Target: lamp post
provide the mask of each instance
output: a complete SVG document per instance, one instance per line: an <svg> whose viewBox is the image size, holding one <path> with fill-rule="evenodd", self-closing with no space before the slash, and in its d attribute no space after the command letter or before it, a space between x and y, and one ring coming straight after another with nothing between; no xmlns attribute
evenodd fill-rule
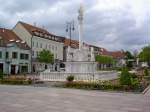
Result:
<svg viewBox="0 0 150 112"><path fill-rule="evenodd" d="M70 33L69 34L70 41L70 45L71 47L71 43L72 31L74 31L75 30L74 25L74 19L73 21L67 22L66 25L66 32Z"/></svg>

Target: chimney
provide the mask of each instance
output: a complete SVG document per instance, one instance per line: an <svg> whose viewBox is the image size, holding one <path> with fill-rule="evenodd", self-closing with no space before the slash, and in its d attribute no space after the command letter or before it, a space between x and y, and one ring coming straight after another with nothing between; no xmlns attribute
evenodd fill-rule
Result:
<svg viewBox="0 0 150 112"><path fill-rule="evenodd" d="M2 30L3 34L5 31L4 27Z"/></svg>

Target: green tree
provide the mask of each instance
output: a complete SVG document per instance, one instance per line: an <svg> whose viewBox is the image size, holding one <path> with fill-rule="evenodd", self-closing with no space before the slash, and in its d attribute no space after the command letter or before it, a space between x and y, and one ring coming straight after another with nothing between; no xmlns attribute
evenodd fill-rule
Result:
<svg viewBox="0 0 150 112"><path fill-rule="evenodd" d="M108 56L97 55L95 59L96 59L97 62L104 64L113 64L114 61L112 57Z"/></svg>
<svg viewBox="0 0 150 112"><path fill-rule="evenodd" d="M52 53L48 50L43 50L39 52L38 59L40 62L49 63L53 63L54 61L54 57Z"/></svg>
<svg viewBox="0 0 150 112"><path fill-rule="evenodd" d="M130 51L126 51L125 54L127 59L134 59L134 57Z"/></svg>
<svg viewBox="0 0 150 112"><path fill-rule="evenodd" d="M141 61L144 61L148 63L148 64L150 68L150 45L146 46L145 46L141 52L140 51L139 57Z"/></svg>
<svg viewBox="0 0 150 112"><path fill-rule="evenodd" d="M129 68L133 67L132 62L133 61L129 61L134 59L134 57L131 53L130 51L126 51L125 53L127 61L126 63L128 68Z"/></svg>
<svg viewBox="0 0 150 112"><path fill-rule="evenodd" d="M144 71L144 76L149 76L149 72L147 68L145 68Z"/></svg>

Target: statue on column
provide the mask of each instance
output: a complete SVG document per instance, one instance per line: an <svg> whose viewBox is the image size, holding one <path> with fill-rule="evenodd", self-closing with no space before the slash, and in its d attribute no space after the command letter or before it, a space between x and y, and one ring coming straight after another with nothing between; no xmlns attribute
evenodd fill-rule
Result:
<svg viewBox="0 0 150 112"><path fill-rule="evenodd" d="M78 12L79 14L78 19L79 33L79 49L81 50L83 43L82 44L83 32L83 5L81 3L80 8Z"/></svg>

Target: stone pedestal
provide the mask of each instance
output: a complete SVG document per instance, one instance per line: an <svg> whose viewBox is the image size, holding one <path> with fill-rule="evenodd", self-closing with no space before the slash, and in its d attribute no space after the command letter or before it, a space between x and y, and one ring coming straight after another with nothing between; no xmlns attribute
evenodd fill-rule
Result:
<svg viewBox="0 0 150 112"><path fill-rule="evenodd" d="M97 67L97 63L95 62L87 62L78 61L74 62L65 62L66 68L65 66L65 71L68 73L91 73L95 72Z"/></svg>

